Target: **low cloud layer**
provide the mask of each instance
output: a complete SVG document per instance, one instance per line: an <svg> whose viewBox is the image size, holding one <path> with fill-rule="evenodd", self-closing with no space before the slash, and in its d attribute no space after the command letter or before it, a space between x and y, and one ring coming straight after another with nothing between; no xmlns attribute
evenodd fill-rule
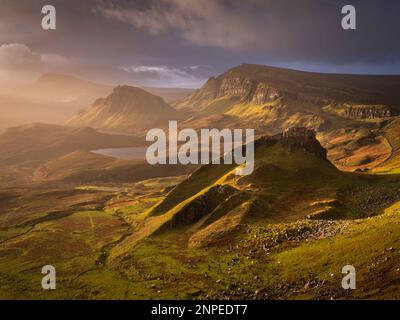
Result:
<svg viewBox="0 0 400 320"><path fill-rule="evenodd" d="M40 68L42 61L42 57L38 54L33 52L24 44L13 43L11 44L2 44L0 47L0 69L7 71L23 71L34 70Z"/></svg>
<svg viewBox="0 0 400 320"><path fill-rule="evenodd" d="M61 71L67 71L71 66L70 62L67 58L54 54L40 54L30 49L26 44L18 43L8 43L0 45L0 80L4 86L8 81L11 85L15 82L25 82L34 80L44 73Z"/></svg>
<svg viewBox="0 0 400 320"><path fill-rule="evenodd" d="M16 82L20 82L31 81L40 75L42 68L42 55L35 53L26 45L17 43L12 43L10 44L2 44L0 47L0 85L5 86L12 85Z"/></svg>

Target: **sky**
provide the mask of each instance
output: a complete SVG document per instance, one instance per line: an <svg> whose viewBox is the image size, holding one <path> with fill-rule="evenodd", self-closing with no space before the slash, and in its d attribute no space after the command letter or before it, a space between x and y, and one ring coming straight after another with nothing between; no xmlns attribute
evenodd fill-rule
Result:
<svg viewBox="0 0 400 320"><path fill-rule="evenodd" d="M105 84L125 84L145 86L198 88L211 76L218 75L237 65L248 63L276 66L309 71L336 73L381 74L400 74L400 1L394 0L175 0L0 0L0 83L30 81L47 72L68 74ZM49 3L56 8L57 30L43 30L41 26L41 8ZM352 3L357 13L357 30L343 30L341 23L343 17L342 6Z"/></svg>

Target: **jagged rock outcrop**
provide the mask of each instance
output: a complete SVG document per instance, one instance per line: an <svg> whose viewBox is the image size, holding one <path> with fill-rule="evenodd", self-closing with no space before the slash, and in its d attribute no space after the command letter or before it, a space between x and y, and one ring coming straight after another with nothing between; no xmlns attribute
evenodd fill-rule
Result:
<svg viewBox="0 0 400 320"><path fill-rule="evenodd" d="M292 127L279 134L273 136L263 137L256 142L256 146L265 146L269 147L277 143L280 143L292 151L300 150L314 155L327 161L327 153L326 149L322 147L316 137L316 132L312 130L302 127Z"/></svg>
<svg viewBox="0 0 400 320"><path fill-rule="evenodd" d="M242 100L248 99L248 98L251 94L253 90L254 85L253 82L248 79L243 78L239 77L227 77L223 79L222 84L219 90L218 97L227 96L234 96L241 97Z"/></svg>
<svg viewBox="0 0 400 320"><path fill-rule="evenodd" d="M269 86L268 84L264 83L259 83L253 95L252 101L253 103L258 105L262 105L266 103L274 101L280 97L281 93L277 90Z"/></svg>
<svg viewBox="0 0 400 320"><path fill-rule="evenodd" d="M238 77L234 78L227 77L229 78L225 78L219 92L218 98L226 96L237 97L239 98L241 102L253 103L258 105L262 105L266 103L274 101L280 97L281 93L276 89L265 83Z"/></svg>
<svg viewBox="0 0 400 320"><path fill-rule="evenodd" d="M346 105L345 108L343 115L348 118L355 119L364 119L362 120L371 119L383 119L391 117L391 112L389 108L385 106L379 105L357 105L353 106L351 105Z"/></svg>
<svg viewBox="0 0 400 320"><path fill-rule="evenodd" d="M232 98L234 101L242 103L250 103L261 106L274 101L282 97L285 94L280 90L266 81L251 78L231 70L227 72L227 73L216 78L214 77L210 78L202 88L176 104L175 105L176 108L192 108L198 110L206 107L213 101L223 98Z"/></svg>
<svg viewBox="0 0 400 320"><path fill-rule="evenodd" d="M377 76L325 74L306 72L256 65L245 64L236 67L217 77L211 77L203 87L175 104L176 107L195 111L200 111L214 105L221 98L231 98L231 106L240 103L250 103L262 106L278 99L303 102L320 108L332 104L342 105L346 103L369 106L378 105L391 105L392 112L400 110L400 91L396 89L400 83L400 77L386 76ZM368 112L364 115L360 112L358 116L383 116L374 107L372 112Z"/></svg>
<svg viewBox="0 0 400 320"><path fill-rule="evenodd" d="M257 105L262 105L266 103L274 101L281 96L280 92L266 83L248 79L241 77L227 77L223 79L222 84L219 90L217 98L226 97L238 97L241 102L249 103L250 102Z"/></svg>

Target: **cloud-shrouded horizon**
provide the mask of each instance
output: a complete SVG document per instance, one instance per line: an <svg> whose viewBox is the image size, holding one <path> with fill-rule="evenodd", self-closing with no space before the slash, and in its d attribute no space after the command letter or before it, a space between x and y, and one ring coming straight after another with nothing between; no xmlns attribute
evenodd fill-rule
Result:
<svg viewBox="0 0 400 320"><path fill-rule="evenodd" d="M357 8L357 30L344 31L341 26L341 8L348 3L341 0L303 0L299 1L257 0L95 0L79 1L51 0L57 11L57 30L46 31L41 28L41 8L49 2L42 0L0 0L0 81L30 79L45 72L67 73L104 83L172 87L198 87L209 77L223 72L229 68L244 63L253 63L320 72L380 74L400 74L400 43L397 38L400 31L400 2L395 0L377 1L352 0L352 4Z"/></svg>

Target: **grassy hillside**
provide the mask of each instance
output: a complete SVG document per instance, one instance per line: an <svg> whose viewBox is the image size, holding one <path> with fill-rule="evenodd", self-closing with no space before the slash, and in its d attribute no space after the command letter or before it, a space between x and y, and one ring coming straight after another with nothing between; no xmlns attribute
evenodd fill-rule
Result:
<svg viewBox="0 0 400 320"><path fill-rule="evenodd" d="M258 144L255 155L255 171L249 176L240 177L234 174L235 165L210 165L202 167L167 194L165 198L153 208L145 213L141 229L114 250L115 256L122 256L144 238L171 229L178 229L182 224L192 231L187 232L189 244L197 246L212 242L222 234L244 223L278 223L294 221L308 217L314 219L343 218L354 218L368 214L358 212L353 209L363 204L364 198L346 198L347 193L358 188L364 191L380 184L379 178L342 173L323 157L301 150L290 150L287 145L287 141L268 141ZM377 195L385 193L387 189L377 190Z"/></svg>
<svg viewBox="0 0 400 320"><path fill-rule="evenodd" d="M390 144L391 152L388 158L382 163L374 169L375 172L386 173L399 173L400 162L399 158L400 154L400 139L399 135L400 127L400 118L397 117L387 123L382 129L382 134L386 138L388 143Z"/></svg>
<svg viewBox="0 0 400 320"><path fill-rule="evenodd" d="M374 175L340 172L315 149L300 143L297 147L286 141L272 143L265 141L256 148L256 169L252 175L244 177L233 176L234 166L204 166L189 177L157 179L128 184L84 185L74 190L52 190L46 189L35 191L12 189L0 192L0 201L3 212L0 222L0 266L2 298L18 298L48 299L52 298L115 299L192 299L196 298L221 299L311 299L396 298L398 294L398 220L400 180L397 175ZM40 265L51 263L57 267L58 280L56 292L40 291ZM341 289L341 268L349 263L357 268L358 290L350 293ZM78 155L84 161L98 161L97 155L86 159L84 153L67 155L66 159ZM57 161L47 165L57 172ZM14 215L3 214L12 210Z"/></svg>
<svg viewBox="0 0 400 320"><path fill-rule="evenodd" d="M222 299L312 299L398 298L398 222L400 179L395 175L372 175L340 172L325 159L301 149L291 150L284 142L257 147L256 170L252 176L238 177L230 174L232 167L204 166L189 178L158 179L131 184L100 186L83 186L73 192L67 191L46 190L29 193L25 191L9 190L1 195L1 206L16 213L12 216L3 215L0 224L0 266L2 297L36 298L131 299L191 299L195 298ZM52 262L58 269L58 289L54 292L45 292L37 288L40 279L39 265ZM348 264L355 265L357 272L357 290L350 292L341 289L341 268ZM49 244L45 253L41 251L44 241ZM33 210L26 211L27 202Z"/></svg>
<svg viewBox="0 0 400 320"><path fill-rule="evenodd" d="M142 143L133 136L104 134L94 129L37 124L10 129L0 137L0 298L55 299L362 299L399 299L399 295L400 157L399 80L398 76L364 76L315 74L244 64L208 81L205 87L173 105L180 111L172 110L162 99L132 88L120 88L110 97L98 100L94 107L78 116L82 120L94 120L91 125L115 129L140 129L169 120L179 120L179 128L256 128L255 169L249 176L235 176L236 165L176 166L151 166L142 161L121 160L92 153L93 149L135 146ZM42 291L40 267L52 263L57 269L57 290L53 292ZM341 288L342 268L352 264L357 270L357 291L346 291Z"/></svg>

